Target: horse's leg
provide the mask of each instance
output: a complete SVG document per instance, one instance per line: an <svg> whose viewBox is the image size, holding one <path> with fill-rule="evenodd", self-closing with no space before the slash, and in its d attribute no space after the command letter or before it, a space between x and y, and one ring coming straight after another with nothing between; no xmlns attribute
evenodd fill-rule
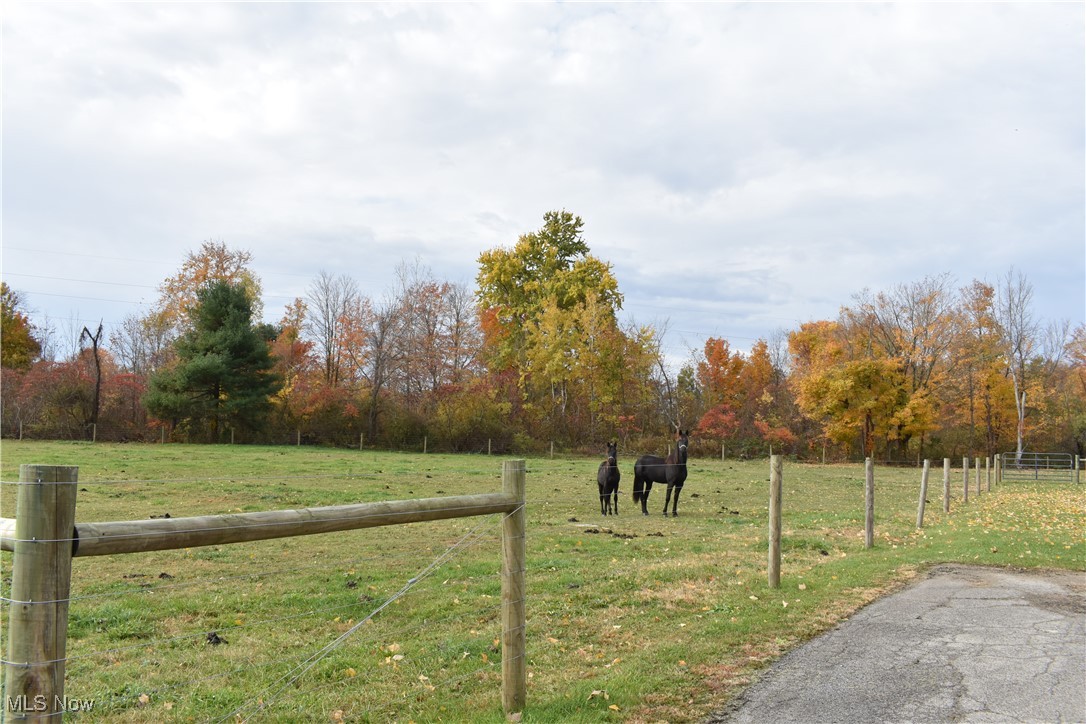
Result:
<svg viewBox="0 0 1086 724"><path fill-rule="evenodd" d="M601 515L606 515L605 508L605 503L606 497L601 489L600 496Z"/></svg>
<svg viewBox="0 0 1086 724"><path fill-rule="evenodd" d="M677 506L680 492L682 488L678 486L675 490L672 511L672 517L677 517Z"/></svg>
<svg viewBox="0 0 1086 724"><path fill-rule="evenodd" d="M648 495L651 490L651 482L645 481L644 488L641 497L641 503L643 515L648 515L647 507L647 503Z"/></svg>
<svg viewBox="0 0 1086 724"><path fill-rule="evenodd" d="M618 507L619 495L617 486L613 494L613 499L614 515L618 516Z"/></svg>
<svg viewBox="0 0 1086 724"><path fill-rule="evenodd" d="M668 507L671 499L673 486L669 484L667 488L665 503L663 510L665 517L668 515Z"/></svg>

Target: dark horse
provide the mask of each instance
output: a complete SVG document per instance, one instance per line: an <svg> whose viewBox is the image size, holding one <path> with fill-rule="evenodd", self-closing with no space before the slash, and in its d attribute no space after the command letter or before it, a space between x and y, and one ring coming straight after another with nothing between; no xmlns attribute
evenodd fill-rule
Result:
<svg viewBox="0 0 1086 724"><path fill-rule="evenodd" d="M618 515L618 490L620 478L620 473L617 463L617 442L610 442L607 446L607 459L600 464L597 477L602 515L612 514L612 505L611 498L613 495L613 514Z"/></svg>
<svg viewBox="0 0 1086 724"><path fill-rule="evenodd" d="M674 488L674 502L672 506L672 515L677 518L677 505L680 492L687 477L687 459L688 431L678 431L675 450L666 459L652 455L645 455L637 459L634 469L633 499L635 503L640 500L643 514L648 515L647 501L653 482L667 483L667 494L665 499L664 516L668 515L668 508Z"/></svg>

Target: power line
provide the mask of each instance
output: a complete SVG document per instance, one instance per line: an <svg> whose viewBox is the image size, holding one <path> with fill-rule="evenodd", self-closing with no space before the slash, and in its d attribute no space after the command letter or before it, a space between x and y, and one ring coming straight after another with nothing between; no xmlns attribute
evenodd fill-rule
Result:
<svg viewBox="0 0 1086 724"><path fill-rule="evenodd" d="M113 282L97 280L77 279L28 274L15 272L6 272L5 275L9 277L13 276L47 280L54 281L60 281L80 283L98 284L133 287L149 289L156 289L157 287L146 285L135 284L119 282Z"/></svg>

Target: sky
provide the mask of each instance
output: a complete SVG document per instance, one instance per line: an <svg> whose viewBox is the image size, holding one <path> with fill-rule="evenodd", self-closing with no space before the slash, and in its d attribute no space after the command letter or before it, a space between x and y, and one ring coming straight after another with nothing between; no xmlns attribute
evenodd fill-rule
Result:
<svg viewBox="0 0 1086 724"><path fill-rule="evenodd" d="M2 11L2 278L21 295L35 324L52 326L61 347L101 321L108 330L151 309L160 284L209 239L252 254L252 269L263 283L265 318L271 323L324 272L350 275L374 301L390 294L398 266L417 264L439 279L475 287L478 255L541 228L545 212L564 209L582 218L590 253L610 264L624 298L622 322L660 328L670 359L681 359L715 336L739 350L810 321L833 318L858 295L949 273L956 288L1021 272L1034 288L1033 311L1039 322L1086 323L1086 34L1083 2L803 3L99 3L5 2Z"/></svg>

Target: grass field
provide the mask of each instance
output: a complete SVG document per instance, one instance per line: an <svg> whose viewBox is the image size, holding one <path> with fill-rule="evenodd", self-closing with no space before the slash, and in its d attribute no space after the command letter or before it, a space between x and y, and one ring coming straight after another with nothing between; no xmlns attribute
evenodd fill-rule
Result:
<svg viewBox="0 0 1086 724"><path fill-rule="evenodd" d="M595 483L596 458L529 458L528 469L528 701L523 722L697 721L735 695L761 667L937 562L955 562L1028 568L1086 569L1085 486L1008 483L962 501L961 470L951 472L951 514L943 514L941 460L932 471L924 529L915 528L921 474L917 469L876 468L875 546L864 548L864 472L862 466L784 464L782 587L767 586L768 463L692 459L677 518L662 517L664 489L653 488L647 518L631 502L633 454L620 452L623 475L619 517L601 517ZM65 694L95 707L70 719L122 721L414 721L501 722L500 520L496 515L264 542L74 560ZM20 463L79 465L78 522L266 510L500 491L501 458L481 456L422 455L291 447L149 446L3 441L1 479L16 482ZM0 488L0 515L14 517L15 485ZM6 596L12 556L0 558Z"/></svg>

